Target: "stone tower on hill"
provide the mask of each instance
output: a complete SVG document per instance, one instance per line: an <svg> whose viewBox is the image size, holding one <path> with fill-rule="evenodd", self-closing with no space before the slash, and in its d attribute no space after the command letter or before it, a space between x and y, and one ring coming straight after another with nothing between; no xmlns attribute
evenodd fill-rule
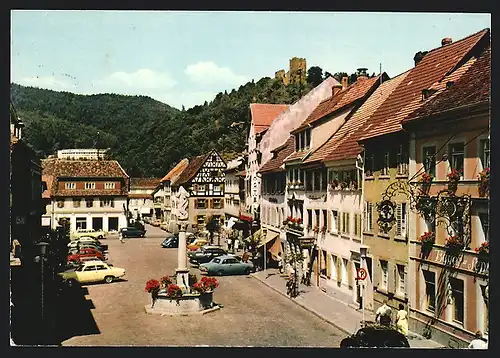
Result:
<svg viewBox="0 0 500 358"><path fill-rule="evenodd" d="M299 83L305 84L307 75L306 58L301 58L294 57L289 60L289 71L285 72L283 69L275 72L275 78L280 80L286 85L292 83L297 84L301 84Z"/></svg>

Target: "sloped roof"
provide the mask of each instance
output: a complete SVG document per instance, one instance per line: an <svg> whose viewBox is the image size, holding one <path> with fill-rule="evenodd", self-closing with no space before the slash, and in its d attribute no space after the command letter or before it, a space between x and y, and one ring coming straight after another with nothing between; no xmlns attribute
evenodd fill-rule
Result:
<svg viewBox="0 0 500 358"><path fill-rule="evenodd" d="M144 198L148 199L152 198L152 194L142 193L129 193L128 196L128 198L131 198L144 199Z"/></svg>
<svg viewBox="0 0 500 358"><path fill-rule="evenodd" d="M52 158L48 159L41 160L42 170L43 174L52 175L55 177L69 177L92 178L100 177L107 178L128 178L127 174L116 160L69 160L57 158Z"/></svg>
<svg viewBox="0 0 500 358"><path fill-rule="evenodd" d="M362 147L357 144L357 140L362 136L369 125L369 118L381 105L398 85L402 82L409 72L408 70L392 79L384 82L380 85L352 116L345 124L340 127L338 131L331 136L328 141L319 148L303 162L307 163L326 160L339 160L343 159L354 158L362 151Z"/></svg>
<svg viewBox="0 0 500 358"><path fill-rule="evenodd" d="M420 117L429 116L460 107L491 101L491 46L488 46L476 60L472 59L459 69L465 72L455 81L451 78L447 78L441 82L442 90L437 93L423 106L411 114L403 123L410 122L414 119ZM446 89L446 84L451 81L453 82L450 88Z"/></svg>
<svg viewBox="0 0 500 358"><path fill-rule="evenodd" d="M274 172L285 171L281 167L283 164L285 158L290 155L294 151L295 147L295 140L294 136L290 136L284 145L272 151L276 153L276 157L270 159L263 165L259 171L261 173L270 172Z"/></svg>
<svg viewBox="0 0 500 358"><path fill-rule="evenodd" d="M366 96L380 81L380 75L370 78L366 78L362 77L357 79L357 81L335 95L328 98L320 103L316 108L300 126L296 128L293 132L299 131L305 128L309 125L330 114L352 104Z"/></svg>
<svg viewBox="0 0 500 358"><path fill-rule="evenodd" d="M275 119L284 111L290 107L289 105L285 104L269 104L251 103L250 106L251 116L251 120L255 130L255 135L262 132L269 128L274 119Z"/></svg>
<svg viewBox="0 0 500 358"><path fill-rule="evenodd" d="M44 174L41 178L42 181L46 182L47 189L42 192L42 198L45 199L50 199L52 192L54 178L52 175L48 175Z"/></svg>
<svg viewBox="0 0 500 358"><path fill-rule="evenodd" d="M130 187L133 188L154 189L160 182L161 178L130 178Z"/></svg>
<svg viewBox="0 0 500 358"><path fill-rule="evenodd" d="M163 177L160 181L160 182L164 182L169 180L171 181L181 173L186 168L189 163L189 161L186 157L179 162L170 170L168 174Z"/></svg>
<svg viewBox="0 0 500 358"><path fill-rule="evenodd" d="M441 80L455 69L478 43L482 39L486 36L489 37L489 29L485 29L453 43L432 50L426 54L423 58L409 73L405 78L370 118L370 122L372 126L360 140L371 138L386 134L397 132L401 130L401 121L424 104L422 100L422 90L427 89L437 81Z"/></svg>
<svg viewBox="0 0 500 358"><path fill-rule="evenodd" d="M203 155L197 156L189 160L188 164L175 181L171 181L171 185L180 185L185 183L192 179L203 165L207 159L208 159L212 152Z"/></svg>

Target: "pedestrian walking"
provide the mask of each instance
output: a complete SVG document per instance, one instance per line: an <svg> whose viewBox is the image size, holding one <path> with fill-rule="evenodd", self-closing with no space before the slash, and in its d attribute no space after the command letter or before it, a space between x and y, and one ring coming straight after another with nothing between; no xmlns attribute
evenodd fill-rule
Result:
<svg viewBox="0 0 500 358"><path fill-rule="evenodd" d="M479 329L475 334L475 338L471 341L468 347L470 349L488 349L488 345L487 341L483 336L481 331Z"/></svg>
<svg viewBox="0 0 500 358"><path fill-rule="evenodd" d="M396 321L396 329L400 332L406 336L408 335L408 323L407 312L404 308L404 305L400 303L399 306L399 311L397 312Z"/></svg>
<svg viewBox="0 0 500 358"><path fill-rule="evenodd" d="M392 310L387 304L387 300L384 300L382 306L377 309L376 314L376 320L379 324L387 326L391 326L390 325L392 321Z"/></svg>
<svg viewBox="0 0 500 358"><path fill-rule="evenodd" d="M238 252L239 250L239 240L236 238L234 241L234 251Z"/></svg>
<svg viewBox="0 0 500 358"><path fill-rule="evenodd" d="M232 238L230 237L228 237L227 241L228 251L231 251L232 247Z"/></svg>
<svg viewBox="0 0 500 358"><path fill-rule="evenodd" d="M123 236L122 232L120 232L119 235L119 239L122 244L124 243Z"/></svg>

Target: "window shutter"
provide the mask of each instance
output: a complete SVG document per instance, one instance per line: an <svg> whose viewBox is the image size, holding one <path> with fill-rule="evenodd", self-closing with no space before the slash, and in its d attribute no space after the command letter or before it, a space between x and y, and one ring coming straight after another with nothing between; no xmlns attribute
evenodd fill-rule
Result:
<svg viewBox="0 0 500 358"><path fill-rule="evenodd" d="M352 289L354 285L354 281L353 266L354 268L353 262L349 260L347 265L348 283L349 288Z"/></svg>
<svg viewBox="0 0 500 358"><path fill-rule="evenodd" d="M331 231L331 224L332 214L328 214L327 217L327 224L326 222L327 231Z"/></svg>
<svg viewBox="0 0 500 358"><path fill-rule="evenodd" d="M337 276L337 282L339 283L339 287L340 286L342 279L342 258L341 256L337 256L336 264Z"/></svg>
<svg viewBox="0 0 500 358"><path fill-rule="evenodd" d="M394 293L397 291L395 290L396 286L397 272L396 273L397 268L395 264L389 261L388 262L388 292Z"/></svg>
<svg viewBox="0 0 500 358"><path fill-rule="evenodd" d="M346 233L350 234L350 227L349 223L350 217L349 213L346 213Z"/></svg>
<svg viewBox="0 0 500 358"><path fill-rule="evenodd" d="M377 288L379 284L380 271L381 271L380 261L379 260L374 258L372 261L374 266L372 270L373 273L372 282L374 288Z"/></svg>
<svg viewBox="0 0 500 358"><path fill-rule="evenodd" d="M409 291L408 278L409 280L408 273L408 267L406 264L404 267L404 289L405 297L407 298L409 295Z"/></svg>
<svg viewBox="0 0 500 358"><path fill-rule="evenodd" d="M198 199L194 200L194 208L197 209L198 207L198 200L196 200Z"/></svg>
<svg viewBox="0 0 500 358"><path fill-rule="evenodd" d="M340 232L341 231L340 222L340 214L341 213L337 212L336 219L336 226L337 232Z"/></svg>
<svg viewBox="0 0 500 358"><path fill-rule="evenodd" d="M366 200L364 203L364 209L363 214L365 219L364 222L364 231L368 231L368 219L367 221L368 215L368 206Z"/></svg>
<svg viewBox="0 0 500 358"><path fill-rule="evenodd" d="M397 236L401 236L402 234L402 220L401 207L401 203L398 203L396 206L396 234Z"/></svg>

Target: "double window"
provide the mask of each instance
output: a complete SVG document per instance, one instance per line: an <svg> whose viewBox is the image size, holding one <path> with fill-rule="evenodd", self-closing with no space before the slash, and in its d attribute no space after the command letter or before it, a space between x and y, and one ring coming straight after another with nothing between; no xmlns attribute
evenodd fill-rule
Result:
<svg viewBox="0 0 500 358"><path fill-rule="evenodd" d="M65 185L65 189L75 189L76 187L76 183L72 182L66 182Z"/></svg>
<svg viewBox="0 0 500 358"><path fill-rule="evenodd" d="M464 323L464 281L453 277L449 277L449 287L450 291L449 293L451 297L452 305L452 321L462 324Z"/></svg>
<svg viewBox="0 0 500 358"><path fill-rule="evenodd" d="M425 283L425 292L426 296L425 309L426 309L433 312L435 311L436 303L436 277L435 273L427 270L423 270L423 274Z"/></svg>
<svg viewBox="0 0 500 358"><path fill-rule="evenodd" d="M86 182L85 185L85 189L95 189L95 182Z"/></svg>
<svg viewBox="0 0 500 358"><path fill-rule="evenodd" d="M310 148L311 136L311 129L307 129L295 135L295 151L299 151L306 150Z"/></svg>
<svg viewBox="0 0 500 358"><path fill-rule="evenodd" d="M104 185L104 189L115 189L115 182L105 182Z"/></svg>
<svg viewBox="0 0 500 358"><path fill-rule="evenodd" d="M435 159L436 153L436 147L434 146L425 146L427 147L423 147L423 159L422 159L425 171L428 174L430 174L435 177L436 173L436 163Z"/></svg>

